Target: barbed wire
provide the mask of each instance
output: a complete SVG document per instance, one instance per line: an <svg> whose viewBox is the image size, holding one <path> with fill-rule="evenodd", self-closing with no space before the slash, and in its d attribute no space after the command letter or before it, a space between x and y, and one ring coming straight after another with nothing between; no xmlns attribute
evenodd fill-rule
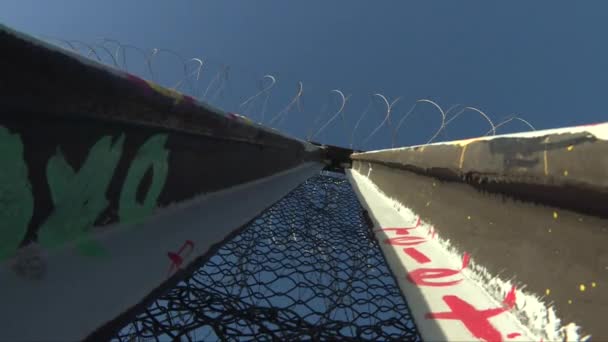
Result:
<svg viewBox="0 0 608 342"><path fill-rule="evenodd" d="M535 130L534 125L519 115L514 115L495 124L490 115L478 107L471 106L453 105L445 112L438 101L429 98L415 99L413 105L408 105L403 96L396 96L391 103L387 94L372 93L366 107L357 107L343 89L330 89L324 104L319 93L313 94L309 91L304 95L304 81L296 81L296 94L289 98L282 96L281 81L277 75L268 73L255 76L256 72L240 68L239 80L230 82L231 66L211 61L201 56L188 58L175 51L165 48L146 49L105 37L92 44L76 40L67 40L44 36L43 39L106 65L128 72L135 72L139 77L147 78L169 88L180 91L197 99L229 112L234 112L245 116L257 123L286 131L299 139L312 140L327 137L320 142L359 149L365 149L373 143L381 148L391 148L403 146L400 136L401 131L412 128L407 123L416 113L424 109L419 104L428 103L439 112L441 121L438 125L428 123L430 113L424 114L422 126L413 128L419 140L411 141L408 145L421 145L435 142L440 135L445 133L456 120L462 120L465 112L473 112L489 124L490 128L484 135L496 135L499 128L504 129L506 125L519 122L525 124L524 128ZM180 69L181 76L172 79L159 77L160 55L167 55ZM139 71L128 67L128 60L135 61L139 55ZM238 94L227 95L231 83L238 88ZM314 104L305 109L302 101L309 101ZM388 137L385 143L379 143L378 137ZM249 79L246 83L240 77L247 73ZM257 84L256 91L244 84ZM428 139L422 139L424 130L429 132ZM402 116L400 106L409 108ZM337 96L339 101L335 106L331 104ZM281 96L272 96L281 89ZM382 104L385 109L379 109L377 104ZM339 119L342 125L333 125ZM459 107L455 115L448 116ZM475 118L468 115L468 121ZM385 129L386 134L378 134ZM476 136L482 136L482 131Z"/></svg>
<svg viewBox="0 0 608 342"><path fill-rule="evenodd" d="M355 195L344 177L325 174L309 180L263 214L241 233L226 244L189 278L164 294L118 333L115 339L121 341L173 339L178 340L336 340L420 340L408 307L388 267ZM306 120L310 123L308 132L296 132L295 136L308 140L340 134L342 139L334 144L364 149L378 136L388 137L383 148L400 146L399 135L414 115L425 120L423 127L429 132L428 139L417 142L423 144L432 143L466 112L475 113L491 126L485 135L494 134L508 123L519 122L534 130L534 125L515 114L496 124L486 112L473 106L452 105L445 111L437 101L427 98L416 99L409 107L403 96L390 96L377 92L371 94L364 110L351 105L351 95L343 89L335 88L327 91L328 99L321 110L304 109L304 81L297 81L296 94L283 97L273 96L280 84L277 75L268 73L253 77L242 88L226 103L219 102L230 92L232 70L231 66L213 63L201 56L189 58L167 48L144 49L107 38L92 44L74 40L50 39L64 45L71 51L116 69L130 72L228 111L235 111L265 126L289 128L289 120ZM177 74L161 75L161 55L166 55L180 68ZM428 124L428 119L438 114L439 124ZM281 104L272 106L271 97ZM138 64L131 52L140 57ZM403 115L400 107L409 108ZM129 60L136 69L129 69ZM422 112L423 107L434 112Z"/></svg>

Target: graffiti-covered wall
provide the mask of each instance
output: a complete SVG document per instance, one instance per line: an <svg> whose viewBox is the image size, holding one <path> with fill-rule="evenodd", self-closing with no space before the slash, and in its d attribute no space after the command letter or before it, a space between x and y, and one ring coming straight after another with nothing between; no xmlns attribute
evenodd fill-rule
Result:
<svg viewBox="0 0 608 342"><path fill-rule="evenodd" d="M352 179L377 226L376 236L382 241L383 250L409 301L422 301L424 305L412 306L422 338L457 340L464 339L544 341L565 340L605 340L608 336L604 315L608 308L608 248L607 173L608 124L593 125L441 143L423 146L353 154Z"/></svg>
<svg viewBox="0 0 608 342"><path fill-rule="evenodd" d="M92 62L0 26L0 43L3 53L0 57L0 254L0 301L5 306L0 318L6 325L2 338L35 340L46 339L73 340L83 338L105 322L142 304L147 296L179 278L180 270L204 257L209 250L322 167L319 148L255 124L237 115L223 113L193 99L136 77Z"/></svg>
<svg viewBox="0 0 608 342"><path fill-rule="evenodd" d="M3 168L0 174L2 226L6 225L0 251L2 258L10 257L19 246L37 241L44 246L53 247L83 235L94 226L99 228L112 223L136 223L159 208L204 194L263 177L294 166L300 162L296 154L277 160L271 149L245 143L225 141L126 124L67 118L22 119L17 116L3 113L0 135ZM91 243L82 243L82 253L102 253Z"/></svg>

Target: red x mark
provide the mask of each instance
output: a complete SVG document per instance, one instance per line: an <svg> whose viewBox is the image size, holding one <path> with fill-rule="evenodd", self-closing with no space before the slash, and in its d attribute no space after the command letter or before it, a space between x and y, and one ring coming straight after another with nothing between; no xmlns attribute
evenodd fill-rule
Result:
<svg viewBox="0 0 608 342"><path fill-rule="evenodd" d="M471 333L475 337L486 341L499 342L503 341L501 333L489 322L489 318L495 316L511 309L515 304L515 287L513 287L503 301L503 307L483 310L477 310L474 306L454 295L449 295L443 296L443 300L452 311L437 313L429 313L424 316L428 319L443 319L460 320ZM508 334L512 336L515 334Z"/></svg>
<svg viewBox="0 0 608 342"><path fill-rule="evenodd" d="M168 276L178 269L183 264L183 259L188 257L192 252L194 247L194 243L190 240L186 240L185 242L176 253L172 252L167 252L168 256L171 261L171 264L168 272ZM189 248L186 254L182 255L187 248Z"/></svg>

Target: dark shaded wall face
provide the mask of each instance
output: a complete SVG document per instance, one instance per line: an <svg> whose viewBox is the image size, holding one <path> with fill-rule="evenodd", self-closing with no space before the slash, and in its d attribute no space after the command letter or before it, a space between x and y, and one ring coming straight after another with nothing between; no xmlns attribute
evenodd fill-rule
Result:
<svg viewBox="0 0 608 342"><path fill-rule="evenodd" d="M508 115L517 114L527 119L538 128L560 127L602 121L605 116L604 91L608 82L608 47L603 43L608 24L604 17L608 4L601 2L578 3L539 1L522 4L486 4L479 2L406 3L402 2L373 3L361 1L335 2L313 1L297 4L278 1L214 3L193 1L177 4L159 0L150 0L145 5L114 0L89 5L75 0L56 3L42 3L30 1L3 2L0 6L0 21L26 32L94 43L103 36L145 48L162 47L177 51L186 57L207 57L211 64L224 63L233 66L233 76L247 78L249 83L234 97L217 102L221 107L235 112L243 100L257 91L256 81L268 72L276 75L279 82L269 102L269 110L276 111L284 106L294 94L297 80L305 81L304 114L292 116L284 128L301 136L307 132L311 117L322 111L324 105L335 105L328 91L337 88L353 95L346 108L347 128L351 128L368 103L370 94L380 92L391 98L404 96L393 114L402 116L418 98L432 98L446 108L455 103L478 107L497 120ZM431 135L440 118L432 108L420 108L401 130L399 145L423 144ZM441 139L453 139L480 135L488 130L487 124L474 113L465 113L462 119L454 122ZM172 56L166 55L156 61L157 75L162 84L176 84L183 71ZM338 124L321 137L323 142L343 145L348 137ZM362 124L359 138L363 139L381 120L382 103L378 103L377 111ZM134 72L149 77L137 51L130 51L129 67ZM387 129L383 128L367 145L368 150L388 146ZM527 130L525 125L514 123L501 128L501 132Z"/></svg>
<svg viewBox="0 0 608 342"><path fill-rule="evenodd" d="M0 63L4 82L0 83L0 160L3 169L0 173L0 220L3 224L0 260L14 256L18 248L36 241L46 248L55 248L77 240L83 240L77 247L85 254L98 254L104 251L87 236L111 223L135 224L160 209L206 193L214 192L275 174L297 166L309 160L319 160L317 153L305 151L305 144L260 128L241 118L217 112L187 97L148 83L129 74L118 73L91 66L79 59L45 48L34 41L17 37L14 32L0 30L0 45L9 48Z"/></svg>
<svg viewBox="0 0 608 342"><path fill-rule="evenodd" d="M272 148L212 139L125 124L72 119L32 120L8 119L4 112L0 128L0 142L3 152L2 162L4 170L0 185L7 197L2 209L2 221L10 225L10 234L5 234L1 252L4 258L10 256L18 246L36 241L47 247L56 247L89 233L94 225L99 227L113 223L136 223L161 208L184 200L270 175L298 164L296 155L276 158L282 152ZM95 253L95 246L83 246L86 253Z"/></svg>

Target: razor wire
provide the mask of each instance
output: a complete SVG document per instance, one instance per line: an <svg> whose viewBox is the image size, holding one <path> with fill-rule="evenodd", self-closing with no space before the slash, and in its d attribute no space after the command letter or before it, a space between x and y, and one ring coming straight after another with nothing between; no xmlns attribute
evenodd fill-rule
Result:
<svg viewBox="0 0 608 342"><path fill-rule="evenodd" d="M460 134L453 139L463 139L478 136L487 131L486 135L496 135L498 127L505 133L518 132L511 127L511 131L504 131L505 127L518 123L527 129L536 130L532 123L515 113L496 123L488 111L469 106L453 105L444 111L439 101L428 99L415 99L373 92L367 106L362 106L365 101L356 101L362 94L351 94L345 89L326 89L312 94L309 87L304 96L305 83L301 78L259 72L238 66L230 66L203 56L187 57L167 48L143 48L106 37L93 43L43 36L42 39L93 60L126 72L133 72L137 75L228 112L236 113L262 125L276 129L304 140L314 140L321 143L363 150L427 144L435 142L441 133L448 140L447 131L463 121L459 128ZM342 103L323 102L321 94L339 95ZM477 131L472 124L474 119L489 124L489 130ZM279 91L287 84L290 90L294 83L298 86L295 95ZM173 70L163 77L159 74L171 66ZM416 138L404 141L403 136ZM454 115L447 117L451 111L458 111ZM437 123L437 114L441 120ZM394 99L389 104L388 98ZM423 103L427 103L425 111Z"/></svg>
<svg viewBox="0 0 608 342"><path fill-rule="evenodd" d="M421 341L406 301L387 265L378 243L373 236L370 224L347 179L342 175L325 172L306 181L281 200L261 214L232 239L228 241L194 273L158 298L132 321L121 329L112 340L119 341L206 341L225 340L229 341L312 340L382 340Z"/></svg>

